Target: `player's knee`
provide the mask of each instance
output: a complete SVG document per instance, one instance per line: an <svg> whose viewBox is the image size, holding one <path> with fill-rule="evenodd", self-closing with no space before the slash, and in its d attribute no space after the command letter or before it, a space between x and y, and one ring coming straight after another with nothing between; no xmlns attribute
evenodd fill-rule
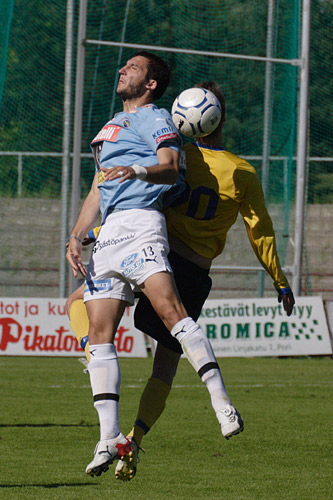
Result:
<svg viewBox="0 0 333 500"><path fill-rule="evenodd" d="M174 304L166 303L165 305L160 308L157 312L162 320L169 331L173 328L174 325L186 316L182 310L178 305L179 304Z"/></svg>
<svg viewBox="0 0 333 500"><path fill-rule="evenodd" d="M176 373L181 354L163 346L162 344L158 343L155 355L153 367L152 377L156 378L162 381L167 384L171 387L174 377Z"/></svg>
<svg viewBox="0 0 333 500"><path fill-rule="evenodd" d="M89 326L89 330L88 335L89 343L93 345L95 344L99 344L112 343L113 339L111 334L108 328L102 328L101 326L90 324Z"/></svg>
<svg viewBox="0 0 333 500"><path fill-rule="evenodd" d="M69 296L66 301L65 304L65 309L66 313L71 320L70 314L70 310L72 305L75 300L73 297L74 296Z"/></svg>
<svg viewBox="0 0 333 500"><path fill-rule="evenodd" d="M157 369L152 372L152 377L158 379L171 387L172 387L172 385L175 374L174 372L169 371L164 367L160 367L160 369Z"/></svg>
<svg viewBox="0 0 333 500"><path fill-rule="evenodd" d="M77 300L83 300L83 291L84 289L82 284L78 289L73 292L67 299L65 303L65 310L67 315L69 316L70 309L72 304Z"/></svg>

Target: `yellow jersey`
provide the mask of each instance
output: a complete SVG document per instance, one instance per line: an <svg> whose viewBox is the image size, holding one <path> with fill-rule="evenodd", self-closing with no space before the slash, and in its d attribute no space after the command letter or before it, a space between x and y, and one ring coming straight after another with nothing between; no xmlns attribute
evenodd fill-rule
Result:
<svg viewBox="0 0 333 500"><path fill-rule="evenodd" d="M168 231L183 242L199 255L212 259L222 253L225 245L227 232L235 222L240 211L244 220L250 242L259 261L271 276L276 288L290 287L282 271L277 253L275 236L271 219L266 208L261 183L256 171L248 162L234 154L225 150L208 148L194 143L188 143L183 148L186 153L187 174L186 179L186 189L171 207L164 212L166 216Z"/></svg>

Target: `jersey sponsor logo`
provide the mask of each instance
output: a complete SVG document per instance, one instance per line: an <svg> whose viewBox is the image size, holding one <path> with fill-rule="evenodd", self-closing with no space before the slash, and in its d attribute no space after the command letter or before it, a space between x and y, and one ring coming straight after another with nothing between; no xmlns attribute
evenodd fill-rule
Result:
<svg viewBox="0 0 333 500"><path fill-rule="evenodd" d="M84 292L92 294L100 292L106 292L112 290L112 285L111 280L109 277L108 279L98 280L92 280L86 281L84 289Z"/></svg>
<svg viewBox="0 0 333 500"><path fill-rule="evenodd" d="M103 183L105 179L105 175L104 171L99 171L98 176L98 184L102 184Z"/></svg>
<svg viewBox="0 0 333 500"><path fill-rule="evenodd" d="M97 240L95 243L93 250L93 253L96 253L98 251L102 250L107 247L111 246L115 246L119 244L132 239L136 237L136 233L132 233L123 237L116 238L114 239L110 239L102 241Z"/></svg>
<svg viewBox="0 0 333 500"><path fill-rule="evenodd" d="M132 264L135 260L138 254L139 253L135 253L128 256L122 261L121 266L123 268L127 267Z"/></svg>
<svg viewBox="0 0 333 500"><path fill-rule="evenodd" d="M161 136L163 136L170 133L175 133L174 129L170 126L166 126L154 132L152 135L153 138L156 139ZM177 137L177 134L176 135Z"/></svg>
<svg viewBox="0 0 333 500"><path fill-rule="evenodd" d="M93 144L97 142L105 141L112 142L116 142L117 137L122 127L118 125L108 124L106 124L93 140L92 143Z"/></svg>
<svg viewBox="0 0 333 500"><path fill-rule="evenodd" d="M178 136L177 133L173 132L173 133L166 134L161 136L157 138L156 139L156 143L158 144L163 141L173 139L177 139Z"/></svg>
<svg viewBox="0 0 333 500"><path fill-rule="evenodd" d="M136 273L135 272L140 270L144 268L145 266L145 260L142 258L137 261L136 261L129 267L122 272L122 274L125 278L132 274Z"/></svg>

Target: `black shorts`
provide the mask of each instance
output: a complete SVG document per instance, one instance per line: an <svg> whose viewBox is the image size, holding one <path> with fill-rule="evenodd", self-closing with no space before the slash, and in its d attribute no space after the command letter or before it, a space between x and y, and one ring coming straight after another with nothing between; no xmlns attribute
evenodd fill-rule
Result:
<svg viewBox="0 0 333 500"><path fill-rule="evenodd" d="M196 321L207 298L211 289L212 281L209 275L209 270L205 270L176 253L171 250L168 257L173 270L176 284L182 301L187 311L188 315ZM159 342L164 346L178 353L183 353L180 343L170 333L154 310L146 296L140 292L138 302L135 309L134 318L135 326L139 329Z"/></svg>

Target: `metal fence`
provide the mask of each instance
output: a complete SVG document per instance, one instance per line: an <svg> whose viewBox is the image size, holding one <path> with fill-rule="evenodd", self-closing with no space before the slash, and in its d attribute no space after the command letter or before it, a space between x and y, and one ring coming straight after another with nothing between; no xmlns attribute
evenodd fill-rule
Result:
<svg viewBox="0 0 333 500"><path fill-rule="evenodd" d="M24 159L31 157L58 158L60 163L63 157L63 153L32 151L0 151L0 156L8 156L17 158L17 199L22 197L24 178ZM257 295L260 297L264 295L264 279L265 273L260 266L224 265L212 265L212 274L218 275L218 274L231 272L241 274L245 272L252 274L256 272L258 277L257 284ZM284 203L288 195L288 168L289 158L285 156L269 156L269 162L280 162L283 164L284 178L284 192L283 199ZM52 286L62 288L62 284L65 280L66 264L63 257L61 256L58 269L59 283L53 283ZM61 204L61 221L68 221L70 217L68 203L62 199ZM333 162L333 157L309 157L308 161L310 168L311 162ZM258 155L248 156L243 155L244 159L249 161L262 163L263 157ZM294 268L291 264L283 267L284 271L294 277ZM86 158L93 158L92 154L86 153L81 153L81 159ZM65 228L61 228L67 236L67 223ZM296 162L295 156L292 162ZM71 159L74 154L70 154ZM5 267L2 271L6 271Z"/></svg>

